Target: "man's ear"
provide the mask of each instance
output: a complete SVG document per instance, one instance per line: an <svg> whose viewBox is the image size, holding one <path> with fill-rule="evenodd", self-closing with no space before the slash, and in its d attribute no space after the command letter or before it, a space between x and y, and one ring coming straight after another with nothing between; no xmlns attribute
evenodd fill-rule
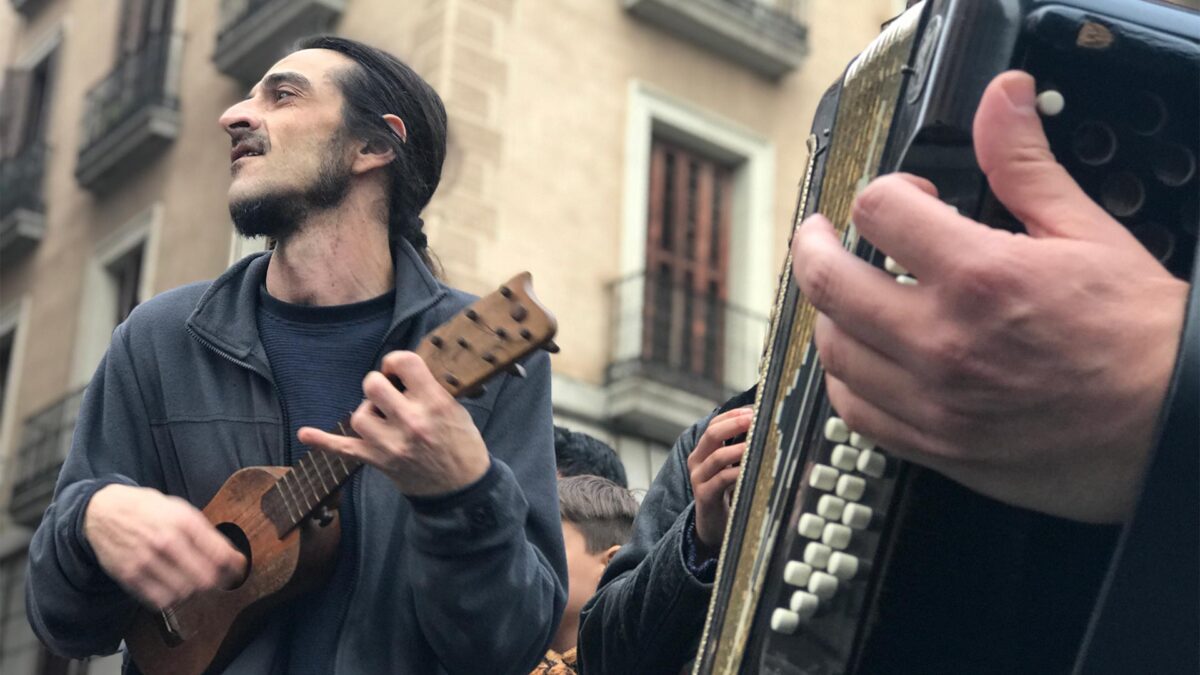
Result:
<svg viewBox="0 0 1200 675"><path fill-rule="evenodd" d="M616 553L620 550L621 546L619 545L613 545L606 550L602 554L602 562L606 568Z"/></svg>
<svg viewBox="0 0 1200 675"><path fill-rule="evenodd" d="M391 146L381 146L375 143L367 143L360 148L358 154L355 158L352 170L358 173L364 173L375 168L389 164L395 159L395 152ZM392 114L386 114L381 117L403 144L407 142L407 129L402 119Z"/></svg>

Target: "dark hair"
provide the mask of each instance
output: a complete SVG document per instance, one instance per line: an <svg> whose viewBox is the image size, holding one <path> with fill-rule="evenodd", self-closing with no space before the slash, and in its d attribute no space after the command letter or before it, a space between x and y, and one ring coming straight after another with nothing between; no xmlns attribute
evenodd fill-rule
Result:
<svg viewBox="0 0 1200 675"><path fill-rule="evenodd" d="M601 552L615 545L624 545L630 538L634 521L639 505L629 490L601 477L592 475L581 475L559 479L558 486L561 519L576 526L584 537L588 552L593 554Z"/></svg>
<svg viewBox="0 0 1200 675"><path fill-rule="evenodd" d="M605 478L622 487L628 487L625 469L620 459L612 448L603 442L587 434L574 431L555 425L555 451L558 474L563 477L583 475L593 475Z"/></svg>
<svg viewBox="0 0 1200 675"><path fill-rule="evenodd" d="M435 90L410 67L389 53L353 40L334 36L314 36L300 41L296 49L328 49L342 54L355 61L356 67L344 69L334 78L345 99L343 114L347 132L353 137L373 145L391 148L397 157L388 168L390 189L387 219L390 239L393 246L401 239L407 240L416 250L428 267L433 267L420 214L432 197L439 183L446 153L447 117L443 102ZM402 140L382 118L386 114L393 114L405 121L407 140Z"/></svg>

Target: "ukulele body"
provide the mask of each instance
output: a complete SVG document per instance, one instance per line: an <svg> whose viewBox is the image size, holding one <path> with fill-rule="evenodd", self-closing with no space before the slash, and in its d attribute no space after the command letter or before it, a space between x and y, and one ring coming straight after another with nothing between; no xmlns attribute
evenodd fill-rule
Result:
<svg viewBox="0 0 1200 675"><path fill-rule="evenodd" d="M173 614L168 620L166 613L142 609L138 613L125 638L132 660L145 675L196 675L220 669L242 650L268 612L287 600L324 584L332 571L340 537L340 520L337 510L331 507L325 524L308 517L281 538L274 523L262 511L262 500L267 491L293 469L286 467L262 466L243 468L232 475L202 512L247 558L247 577L234 588L213 590L195 595L171 610Z"/></svg>

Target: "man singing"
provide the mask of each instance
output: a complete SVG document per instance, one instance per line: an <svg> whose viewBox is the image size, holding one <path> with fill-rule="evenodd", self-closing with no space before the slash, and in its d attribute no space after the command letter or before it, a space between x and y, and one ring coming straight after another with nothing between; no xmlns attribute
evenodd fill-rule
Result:
<svg viewBox="0 0 1200 675"><path fill-rule="evenodd" d="M291 464L311 448L322 448L368 464L341 490L341 545L329 584L268 615L249 645L224 669L226 673L426 673L465 672L527 673L545 651L565 604L566 572L556 496L548 362L543 354L527 361L527 380L503 375L482 398L459 404L442 389L412 350L423 336L472 300L435 279L419 215L438 185L446 149L446 112L436 92L405 64L384 52L347 39L314 38L278 63L218 121L231 138L230 213L241 234L274 238L275 251L243 259L215 280L171 290L143 304L117 330L83 400L74 440L51 505L31 543L27 598L30 620L38 636L55 651L74 658L115 651L139 605L167 609L201 591L238 583L247 562L198 511L239 467ZM324 432L350 412L357 440Z"/></svg>

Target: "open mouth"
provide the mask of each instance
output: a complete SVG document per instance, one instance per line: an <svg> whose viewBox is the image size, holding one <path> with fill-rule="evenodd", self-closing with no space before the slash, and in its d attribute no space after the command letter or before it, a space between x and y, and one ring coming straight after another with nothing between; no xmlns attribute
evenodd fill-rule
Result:
<svg viewBox="0 0 1200 675"><path fill-rule="evenodd" d="M248 143L240 143L235 145L231 153L231 163L236 163L237 161L246 157L255 157L260 156L264 153L258 147Z"/></svg>

